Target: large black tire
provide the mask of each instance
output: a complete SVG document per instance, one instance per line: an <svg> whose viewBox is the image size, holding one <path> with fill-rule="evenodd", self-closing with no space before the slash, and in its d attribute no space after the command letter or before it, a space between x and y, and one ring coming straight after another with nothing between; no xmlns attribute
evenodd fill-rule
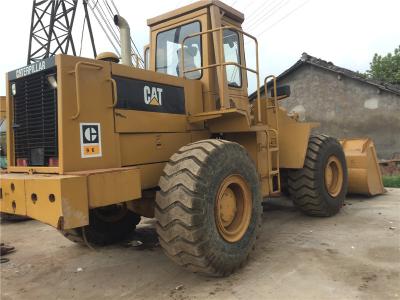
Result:
<svg viewBox="0 0 400 300"><path fill-rule="evenodd" d="M336 139L325 135L310 136L310 138L303 168L298 170L290 170L288 181L289 192L296 206L303 212L308 215L325 217L334 215L339 212L343 205L347 190L348 183L346 162L344 153L341 145ZM336 161L338 171L339 179L334 187L327 185L326 180L325 169L328 164L332 163L332 160Z"/></svg>
<svg viewBox="0 0 400 300"><path fill-rule="evenodd" d="M61 231L62 234L68 239L76 243L83 245L90 244L90 245L103 246L121 242L130 234L135 230L136 226L140 221L140 216L129 210L124 206L124 213L118 212L119 215L114 214L115 218L113 218L113 210L115 206L113 205L108 207L89 210L89 225L85 226ZM100 210L103 215L105 210L109 211L108 218L101 217Z"/></svg>
<svg viewBox="0 0 400 300"><path fill-rule="evenodd" d="M173 261L191 271L211 276L227 276L245 264L254 246L261 222L262 207L261 202L262 198L258 176L254 164L243 147L236 143L222 140L209 139L193 143L183 147L175 154L171 158L164 169L164 174L160 179L160 190L157 194L155 214L157 221L156 227L160 243L165 252ZM221 232L221 219L217 219L217 211L223 209L216 206L217 194L221 196L221 188L231 176L243 179L249 196L245 202L249 204L247 218L248 222L240 236L235 236L238 240L228 242ZM232 189L237 188L233 184Z"/></svg>

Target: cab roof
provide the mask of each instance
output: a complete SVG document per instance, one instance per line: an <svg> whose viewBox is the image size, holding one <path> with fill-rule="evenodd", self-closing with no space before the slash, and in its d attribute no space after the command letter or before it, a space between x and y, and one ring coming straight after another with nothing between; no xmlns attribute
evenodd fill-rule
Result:
<svg viewBox="0 0 400 300"><path fill-rule="evenodd" d="M218 6L222 10L224 11L225 15L236 21L242 23L244 20L244 14L231 7L224 3L218 0L202 0L193 3L171 11L158 16L147 20L147 25L152 26L166 21L186 14L190 13L194 11L214 5Z"/></svg>

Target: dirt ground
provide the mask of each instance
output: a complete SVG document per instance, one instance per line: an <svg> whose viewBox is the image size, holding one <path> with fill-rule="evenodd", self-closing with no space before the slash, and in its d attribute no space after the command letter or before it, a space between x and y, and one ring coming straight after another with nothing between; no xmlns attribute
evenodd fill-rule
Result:
<svg viewBox="0 0 400 300"><path fill-rule="evenodd" d="M1 240L16 247L17 251L9 256L10 262L1 265L1 299L100 299L107 298L118 299L329 299L399 299L400 293L400 189L390 189L387 194L369 199L358 197L349 198L343 210L336 216L329 218L312 218L303 215L292 207L287 199L273 200L274 205L266 207L264 212L261 238L258 240L257 249L246 267L227 278L207 278L190 273L177 266L166 257L158 245L152 221L148 219L143 222L135 236L145 243L140 247L117 245L94 250L76 245L62 237L55 229L34 221L1 224Z"/></svg>

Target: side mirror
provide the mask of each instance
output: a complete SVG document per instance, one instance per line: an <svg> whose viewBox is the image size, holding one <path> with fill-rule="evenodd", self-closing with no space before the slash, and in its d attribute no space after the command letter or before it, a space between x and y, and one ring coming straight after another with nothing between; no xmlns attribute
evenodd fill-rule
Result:
<svg viewBox="0 0 400 300"><path fill-rule="evenodd" d="M277 97L280 97L285 96L285 98L288 97L290 97L291 92L290 85L285 85L283 86L278 86L277 89ZM274 97L274 90L271 86L270 91L271 97Z"/></svg>

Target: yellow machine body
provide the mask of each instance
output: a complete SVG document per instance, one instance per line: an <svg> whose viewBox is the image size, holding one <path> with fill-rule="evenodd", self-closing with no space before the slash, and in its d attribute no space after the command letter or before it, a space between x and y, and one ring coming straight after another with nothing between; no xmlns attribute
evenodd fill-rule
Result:
<svg viewBox="0 0 400 300"><path fill-rule="evenodd" d="M60 55L8 73L7 78L7 174L1 174L0 211L25 215L61 229L86 226L89 221L89 210L125 202L128 208L142 215L153 217L155 208L146 201L153 201L164 166L179 148L195 141L218 137L239 143L245 148L257 169L263 196L279 195L280 189L280 169L299 169L303 167L311 129L318 124L299 122L279 107L274 76L274 96L260 97L257 39L241 30L244 14L216 0L200 1L149 20L150 34L147 69L142 69L107 61ZM172 69L177 75L166 74L162 60L158 56L157 39L161 34L187 25L194 24L201 30L178 40L182 47L188 39L199 38L201 64L197 67L185 67L185 50L180 53L182 63ZM40 105L47 105L38 119L18 105L27 102L23 95L38 92L33 90L38 81L44 89L39 102L31 102L33 112ZM224 49L231 44L225 42L224 32L228 29L237 34L238 59L233 62L224 57ZM244 41L245 36L255 43L255 66L251 68L245 64ZM257 99L248 103L248 72L255 74L257 81ZM235 68L240 75L240 84L230 84L226 75L227 68ZM41 127L36 130L50 134L49 138L26 134L38 121ZM192 71L202 75L196 80L188 78ZM23 122L25 117L34 120L27 125ZM36 146L31 146L38 139L45 142ZM349 165L354 165L350 158Z"/></svg>
<svg viewBox="0 0 400 300"><path fill-rule="evenodd" d="M348 178L349 182L348 189L348 193L353 194L360 194L372 196L384 193L385 191L382 181L382 177L380 168L378 162L375 147L373 141L368 138L363 139L348 139L340 140L345 153L348 172Z"/></svg>

